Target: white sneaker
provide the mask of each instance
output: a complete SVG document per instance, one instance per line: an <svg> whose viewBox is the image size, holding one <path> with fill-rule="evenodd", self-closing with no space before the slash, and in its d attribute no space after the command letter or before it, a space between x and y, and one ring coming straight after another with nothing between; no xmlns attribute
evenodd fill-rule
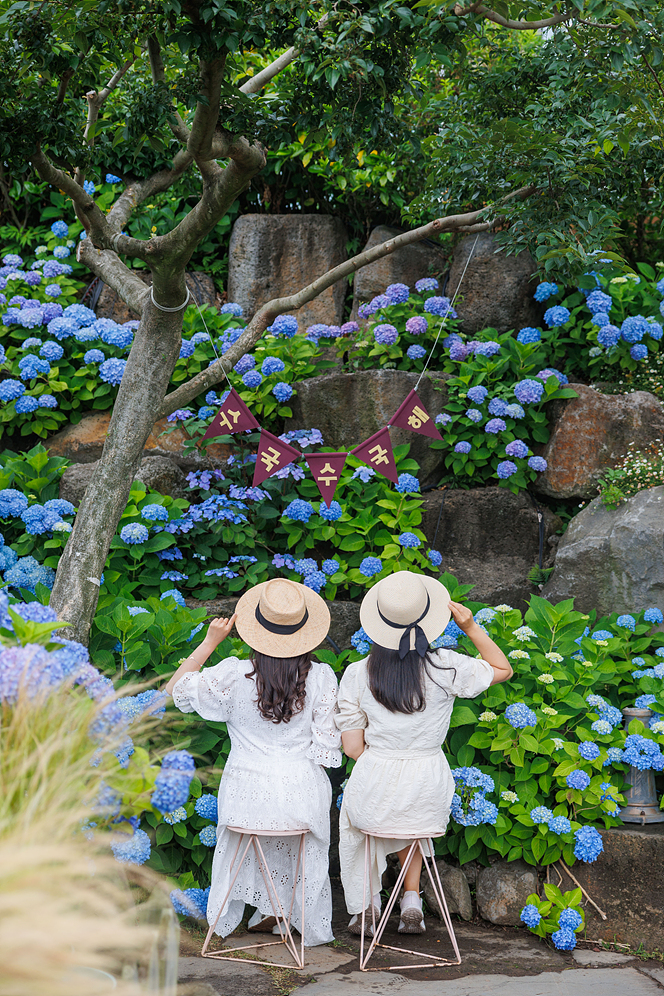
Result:
<svg viewBox="0 0 664 996"><path fill-rule="evenodd" d="M421 934L426 932L421 899L416 892L406 892L401 901L401 911L398 932L408 934Z"/></svg>
<svg viewBox="0 0 664 996"><path fill-rule="evenodd" d="M360 936L362 932L362 914L354 914L351 919L348 926L349 932L355 935ZM365 928L364 933L369 936L373 936L372 907L368 907L365 912ZM376 923L378 923L380 916L380 910L374 906L373 909Z"/></svg>

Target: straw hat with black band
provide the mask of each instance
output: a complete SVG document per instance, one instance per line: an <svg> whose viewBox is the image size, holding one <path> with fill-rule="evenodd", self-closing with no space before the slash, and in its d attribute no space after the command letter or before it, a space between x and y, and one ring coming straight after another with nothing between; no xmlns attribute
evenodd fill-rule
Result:
<svg viewBox="0 0 664 996"><path fill-rule="evenodd" d="M252 588L241 597L236 606L236 628L242 639L254 650L273 657L282 658L296 657L311 651L321 644L329 631L330 623L329 609L321 596L305 585L283 578L274 578Z"/></svg>
<svg viewBox="0 0 664 996"><path fill-rule="evenodd" d="M398 650L402 660L410 650L416 650L421 658L426 654L429 644L442 634L451 616L449 605L450 595L445 586L436 579L408 571L401 571L388 576L373 586L364 597L360 610L360 620L363 628L373 642L389 650Z"/></svg>

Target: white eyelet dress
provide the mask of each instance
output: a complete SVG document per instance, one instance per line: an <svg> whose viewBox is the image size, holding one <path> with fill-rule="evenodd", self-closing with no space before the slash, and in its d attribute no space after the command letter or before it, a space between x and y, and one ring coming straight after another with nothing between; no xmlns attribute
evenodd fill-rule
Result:
<svg viewBox="0 0 664 996"><path fill-rule="evenodd" d="M387 855L402 850L413 837L436 837L445 833L455 784L441 746L447 734L455 697L473 698L487 689L493 679L493 669L487 662L441 648L430 656L438 667L429 667L430 675L425 678L426 706L423 711L410 714L389 711L375 700L370 690L365 659L352 664L346 669L340 684L336 723L341 731L363 729L366 748L354 766L343 795L340 817L340 853L341 873L348 913L360 914L365 904L363 898L365 831L371 834L371 880L373 891L377 891L387 864ZM404 834L402 839L381 838L381 834ZM371 892L367 886L367 904Z"/></svg>
<svg viewBox="0 0 664 996"><path fill-rule="evenodd" d="M230 883L230 865L240 836L226 828L232 826L258 830L290 830L308 827L311 832L306 837L306 892L305 945L312 946L332 941L332 913L328 863L330 828L331 783L321 766L336 767L341 766L340 735L334 720L338 688L335 674L326 663L313 662L307 678L304 708L287 723L275 723L263 718L257 707L255 681L245 676L253 671L251 663L231 656L214 666L183 676L173 688L173 701L182 712L195 712L208 721L226 721L231 741L231 751L223 773L218 795L218 825L207 914L209 924L214 922ZM255 856L250 848L215 931L224 938L236 928L243 917L245 903L258 908L267 917L273 910ZM290 906L300 837L262 837L261 842L276 890L286 911ZM291 924L301 930L301 890L297 888Z"/></svg>

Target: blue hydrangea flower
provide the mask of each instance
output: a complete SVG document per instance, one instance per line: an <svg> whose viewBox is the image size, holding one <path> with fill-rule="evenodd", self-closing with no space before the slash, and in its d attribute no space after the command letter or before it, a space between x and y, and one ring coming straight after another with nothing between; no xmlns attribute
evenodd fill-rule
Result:
<svg viewBox="0 0 664 996"><path fill-rule="evenodd" d="M243 313L243 309L241 305L237 303L233 302L227 302L221 306L220 311L221 314L230 314L236 317L241 317Z"/></svg>
<svg viewBox="0 0 664 996"><path fill-rule="evenodd" d="M541 920L541 915L537 907L533 904L527 904L522 910L520 916L521 921L528 927L532 929L536 928L539 924Z"/></svg>
<svg viewBox="0 0 664 996"><path fill-rule="evenodd" d="M518 382L514 387L514 393L518 402L522 404L539 402L544 392L544 385L538 380L528 378Z"/></svg>
<svg viewBox="0 0 664 996"><path fill-rule="evenodd" d="M515 474L518 469L516 465L513 461L506 460L501 462L497 465L496 472L497 476L501 479L507 479Z"/></svg>
<svg viewBox="0 0 664 996"><path fill-rule="evenodd" d="M558 923L561 929L576 931L583 925L583 918L577 910L570 908L565 908L559 915Z"/></svg>
<svg viewBox="0 0 664 996"><path fill-rule="evenodd" d="M600 755L600 750L598 746L591 741L585 741L578 744L578 753L583 759L591 761L597 759Z"/></svg>
<svg viewBox="0 0 664 996"><path fill-rule="evenodd" d="M525 458L528 454L528 446L521 440L517 439L507 444L506 449L506 454L509 456L519 458Z"/></svg>
<svg viewBox="0 0 664 996"><path fill-rule="evenodd" d="M326 575L331 576L335 574L340 568L340 561L333 559L328 559L323 561L321 566L323 571Z"/></svg>
<svg viewBox="0 0 664 996"><path fill-rule="evenodd" d="M102 362L99 368L99 376L101 380L112 385L116 386L120 384L127 362L126 360L113 357Z"/></svg>
<svg viewBox="0 0 664 996"><path fill-rule="evenodd" d="M414 335L420 335L425 333L428 329L428 320L423 316L413 316L407 320L405 326L406 331Z"/></svg>
<svg viewBox="0 0 664 996"><path fill-rule="evenodd" d="M476 423L481 422L484 416L480 410L475 408L470 408L466 410L465 414L467 418Z"/></svg>
<svg viewBox="0 0 664 996"><path fill-rule="evenodd" d="M368 556L363 559L359 566L359 572L368 578L372 577L381 572L384 567L380 558L373 556Z"/></svg>
<svg viewBox="0 0 664 996"><path fill-rule="evenodd" d="M30 380L35 378L41 374L45 375L49 373L51 368L49 362L32 354L28 354L20 359L18 365L21 379L26 380Z"/></svg>
<svg viewBox="0 0 664 996"><path fill-rule="evenodd" d="M542 370L535 376L545 384L550 376L555 376L557 379L560 385L564 385L568 384L568 377L556 369L548 367Z"/></svg>
<svg viewBox="0 0 664 996"><path fill-rule="evenodd" d="M0 401L7 402L20 398L24 393L26 389L24 385L19 381L8 379L0 382Z"/></svg>
<svg viewBox="0 0 664 996"><path fill-rule="evenodd" d="M525 417L525 413L523 408L519 404L513 403L508 405L505 413L509 418L516 419L521 419Z"/></svg>
<svg viewBox="0 0 664 996"><path fill-rule="evenodd" d="M423 359L426 355L426 349L420 345L414 344L409 346L406 352L407 357L414 360Z"/></svg>
<svg viewBox="0 0 664 996"><path fill-rule="evenodd" d="M438 280L431 277L424 277L415 282L415 288L416 292L421 293L432 290L437 290L439 286ZM660 292L664 294L664 291Z"/></svg>
<svg viewBox="0 0 664 996"><path fill-rule="evenodd" d="M212 825L208 825L199 832L199 839L202 844L211 847L216 847L217 835L216 827Z"/></svg>
<svg viewBox="0 0 664 996"><path fill-rule="evenodd" d="M458 317L456 310L452 307L450 299L444 296L433 296L424 301L424 310L431 314L441 317L445 317L449 315L452 319Z"/></svg>
<svg viewBox="0 0 664 996"><path fill-rule="evenodd" d="M614 729L612 725L607 719L598 719L591 724L591 730L600 735L610 735Z"/></svg>
<svg viewBox="0 0 664 996"><path fill-rule="evenodd" d="M238 361L233 368L236 373L243 375L254 368L256 365L256 361L255 357L249 354L244 354Z"/></svg>
<svg viewBox="0 0 664 996"><path fill-rule="evenodd" d="M57 284L47 284L43 292L49 297L54 298L59 296L62 292L61 287Z"/></svg>
<svg viewBox="0 0 664 996"><path fill-rule="evenodd" d="M542 282L537 287L533 296L535 300L541 303L547 300L558 293L558 285L552 282Z"/></svg>
<svg viewBox="0 0 664 996"><path fill-rule="evenodd" d="M0 489L0 518L18 517L28 506L28 500L24 494L16 489Z"/></svg>
<svg viewBox="0 0 664 996"><path fill-rule="evenodd" d="M644 616L644 620L656 625L664 623L664 616L659 608L655 607L652 607L645 610Z"/></svg>
<svg viewBox="0 0 664 996"><path fill-rule="evenodd" d="M68 235L68 226L63 220L58 220L51 225L51 230L54 235L58 238L66 238Z"/></svg>
<svg viewBox="0 0 664 996"><path fill-rule="evenodd" d="M321 518L331 521L336 521L342 516L343 510L338 501L333 500L328 508L325 503L321 501L318 512Z"/></svg>
<svg viewBox="0 0 664 996"><path fill-rule="evenodd" d="M141 517L149 521L168 521L169 517L168 510L162 505L154 503L143 506L140 513Z"/></svg>
<svg viewBox="0 0 664 996"><path fill-rule="evenodd" d="M500 351L500 344L494 341L485 341L483 342L476 342L472 343L472 350L475 355L479 355L487 357L491 357Z"/></svg>
<svg viewBox="0 0 664 996"><path fill-rule="evenodd" d="M575 839L575 844L574 853L576 858L585 862L590 863L594 862L603 850L603 843L601 835L594 827L585 826L575 831L574 835Z"/></svg>
<svg viewBox="0 0 664 996"><path fill-rule="evenodd" d="M101 330L100 338L107 344L121 349L125 349L130 346L133 341L134 334L131 329L119 325L115 325L111 328L108 327Z"/></svg>
<svg viewBox="0 0 664 996"><path fill-rule="evenodd" d="M327 582L327 576L321 571L317 570L304 575L302 583L306 586L319 593L326 584Z"/></svg>
<svg viewBox="0 0 664 996"><path fill-rule="evenodd" d="M39 564L33 556L25 556L17 559L13 565L5 571L4 578L7 585L17 588L25 588L34 594L36 585L40 583L51 589L55 579L55 573L52 568Z"/></svg>
<svg viewBox="0 0 664 996"><path fill-rule="evenodd" d="M142 865L149 859L151 851L151 843L148 834L143 830L135 828L132 836L126 833L115 833L111 839L111 849L116 860L122 864Z"/></svg>
<svg viewBox="0 0 664 996"><path fill-rule="evenodd" d="M247 388L256 389L262 382L262 376L258 370L250 370L242 376L242 382Z"/></svg>
<svg viewBox="0 0 664 996"><path fill-rule="evenodd" d="M120 532L120 537L126 544L138 544L147 542L149 536L148 529L140 523L131 523L124 526Z"/></svg>
<svg viewBox="0 0 664 996"><path fill-rule="evenodd" d="M420 491L420 483L417 477L409 473L403 473L398 476L398 481L394 488L400 493L415 493Z"/></svg>
<svg viewBox="0 0 664 996"><path fill-rule="evenodd" d="M184 339L181 344L179 356L180 359L186 359L190 357L195 352L196 344L191 342L191 340Z"/></svg>
<svg viewBox="0 0 664 996"><path fill-rule="evenodd" d="M201 817L216 823L218 818L218 810L217 797L211 794L207 793L199 797L195 804L195 812Z"/></svg>
<svg viewBox="0 0 664 996"><path fill-rule="evenodd" d="M399 544L406 548L415 548L421 546L421 541L413 532L403 532L398 538Z"/></svg>
<svg viewBox="0 0 664 996"><path fill-rule="evenodd" d="M393 325L387 324L380 324L374 327L374 337L376 342L383 345L392 345L396 343L398 338L398 331Z"/></svg>
<svg viewBox="0 0 664 996"><path fill-rule="evenodd" d="M621 335L620 329L616 326L611 324L607 324L601 328L597 335L597 339L598 343L606 348L614 347L619 342Z"/></svg>
<svg viewBox="0 0 664 996"><path fill-rule="evenodd" d="M559 950L573 950L576 946L576 936L573 931L565 929L560 929L551 934L551 939L555 947Z"/></svg>
<svg viewBox="0 0 664 996"><path fill-rule="evenodd" d="M505 717L507 721L513 728L518 729L537 725L537 716L524 702L509 704L505 711Z"/></svg>
<svg viewBox="0 0 664 996"><path fill-rule="evenodd" d="M523 344L529 344L541 341L541 331L532 327L525 327L520 330L517 336L517 341Z"/></svg>
<svg viewBox="0 0 664 996"><path fill-rule="evenodd" d="M642 361L646 359L648 355L648 350L647 345L640 343L632 346L629 351L631 358L638 361Z"/></svg>
<svg viewBox="0 0 664 996"><path fill-rule="evenodd" d="M598 289L596 289L587 294L586 303L591 312L610 312L613 302L610 295Z"/></svg>
<svg viewBox="0 0 664 996"><path fill-rule="evenodd" d="M638 709L646 709L653 705L657 700L656 696L652 694L644 694L637 697L633 706Z"/></svg>
<svg viewBox="0 0 664 996"><path fill-rule="evenodd" d="M442 413L437 415L434 420L437 425L445 425L449 424L452 420L452 416L447 413Z"/></svg>
<svg viewBox="0 0 664 996"><path fill-rule="evenodd" d="M427 553L428 558L434 567L439 567L442 563L442 555L439 551L431 549Z"/></svg>
<svg viewBox="0 0 664 996"><path fill-rule="evenodd" d="M566 776L566 785L570 788L583 791L588 788L591 780L589 775L581 769L575 769Z"/></svg>
<svg viewBox="0 0 664 996"><path fill-rule="evenodd" d="M47 361L58 361L64 354L64 348L54 341L46 341L40 350L40 356Z"/></svg>
<svg viewBox="0 0 664 996"><path fill-rule="evenodd" d="M455 453L467 454L471 451L472 447L471 443L467 441L460 441L455 444L454 449Z"/></svg>
<svg viewBox="0 0 664 996"><path fill-rule="evenodd" d="M619 616L616 620L616 625L619 627L624 628L634 633L636 622L635 618L629 614L624 614Z"/></svg>
<svg viewBox="0 0 664 996"><path fill-rule="evenodd" d="M268 327L267 331L277 337L291 338L298 332L298 322L292 315L281 315L277 317L272 325Z"/></svg>
<svg viewBox="0 0 664 996"><path fill-rule="evenodd" d="M45 408L54 409L58 407L58 403L56 398L50 394L41 394L38 399L38 403L40 408Z"/></svg>
<svg viewBox="0 0 664 996"><path fill-rule="evenodd" d="M468 389L467 396L470 400L476 404L483 404L488 392L486 387L479 385Z"/></svg>
<svg viewBox="0 0 664 996"><path fill-rule="evenodd" d="M547 821L549 830L558 835L569 833L571 830L571 824L568 818L562 816L552 816L552 818Z"/></svg>
<svg viewBox="0 0 664 996"><path fill-rule="evenodd" d="M175 754L184 754L188 752L180 751L166 755L163 760L161 769L155 781L155 789L150 801L153 807L163 813L170 812L185 804L188 798L190 784L194 774L193 768L178 767L173 764L167 764L168 760Z"/></svg>
<svg viewBox="0 0 664 996"><path fill-rule="evenodd" d="M533 456L528 459L528 466L533 470L539 473L544 472L547 468L548 465L546 460L540 456Z"/></svg>
<svg viewBox="0 0 664 996"><path fill-rule="evenodd" d="M281 403L283 403L290 399L293 394L293 388L288 383L282 382L278 382L273 386L272 391L277 400Z"/></svg>
<svg viewBox="0 0 664 996"><path fill-rule="evenodd" d="M391 304L399 304L408 301L410 294L408 286L402 283L390 284L386 289L385 294L390 300Z"/></svg>
<svg viewBox="0 0 664 996"><path fill-rule="evenodd" d="M621 335L624 340L631 344L639 342L650 331L650 327L646 318L641 315L627 317L623 322L621 326Z"/></svg>
<svg viewBox="0 0 664 996"><path fill-rule="evenodd" d="M28 414L33 412L39 408L38 399L29 395L25 394L15 401L15 410L17 414Z"/></svg>
<svg viewBox="0 0 664 996"><path fill-rule="evenodd" d="M502 398L494 397L489 401L488 410L491 415L498 416L502 416L506 413L508 405Z"/></svg>
<svg viewBox="0 0 664 996"><path fill-rule="evenodd" d="M279 357L268 356L263 361L261 365L261 371L264 376L268 376L274 373L280 372L285 369L285 363Z"/></svg>
<svg viewBox="0 0 664 996"><path fill-rule="evenodd" d="M605 312L600 311L593 315L591 321L595 325L600 329L606 325L610 324L610 316Z"/></svg>
<svg viewBox="0 0 664 996"><path fill-rule="evenodd" d="M560 305L557 305L545 310L544 319L549 328L557 327L563 325L569 321L571 314L568 309Z"/></svg>
<svg viewBox="0 0 664 996"><path fill-rule="evenodd" d="M648 333L651 337L657 341L661 340L664 333L664 330L661 324L657 322L654 319L650 318L648 320L650 328Z"/></svg>
<svg viewBox="0 0 664 996"><path fill-rule="evenodd" d="M543 824L554 818L551 810L543 806L537 806L530 811L530 817L535 824Z"/></svg>
<svg viewBox="0 0 664 996"><path fill-rule="evenodd" d="M295 499L287 506L283 513L283 516L292 520L307 523L314 512L312 504L301 499Z"/></svg>
<svg viewBox="0 0 664 996"><path fill-rule="evenodd" d="M486 424L484 428L486 433L494 434L498 434L506 429L506 422L501 418L491 418Z"/></svg>

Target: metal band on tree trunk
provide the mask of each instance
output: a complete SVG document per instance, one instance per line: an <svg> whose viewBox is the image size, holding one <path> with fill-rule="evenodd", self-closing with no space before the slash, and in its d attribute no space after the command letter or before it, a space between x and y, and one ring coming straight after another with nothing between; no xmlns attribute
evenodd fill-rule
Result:
<svg viewBox="0 0 664 996"><path fill-rule="evenodd" d="M191 294L189 288L187 288L187 296L183 304L174 308L165 307L157 303L154 297L153 287L151 287L150 292L151 300L154 306L159 310L163 312L172 313L178 312L186 307L190 299Z"/></svg>

